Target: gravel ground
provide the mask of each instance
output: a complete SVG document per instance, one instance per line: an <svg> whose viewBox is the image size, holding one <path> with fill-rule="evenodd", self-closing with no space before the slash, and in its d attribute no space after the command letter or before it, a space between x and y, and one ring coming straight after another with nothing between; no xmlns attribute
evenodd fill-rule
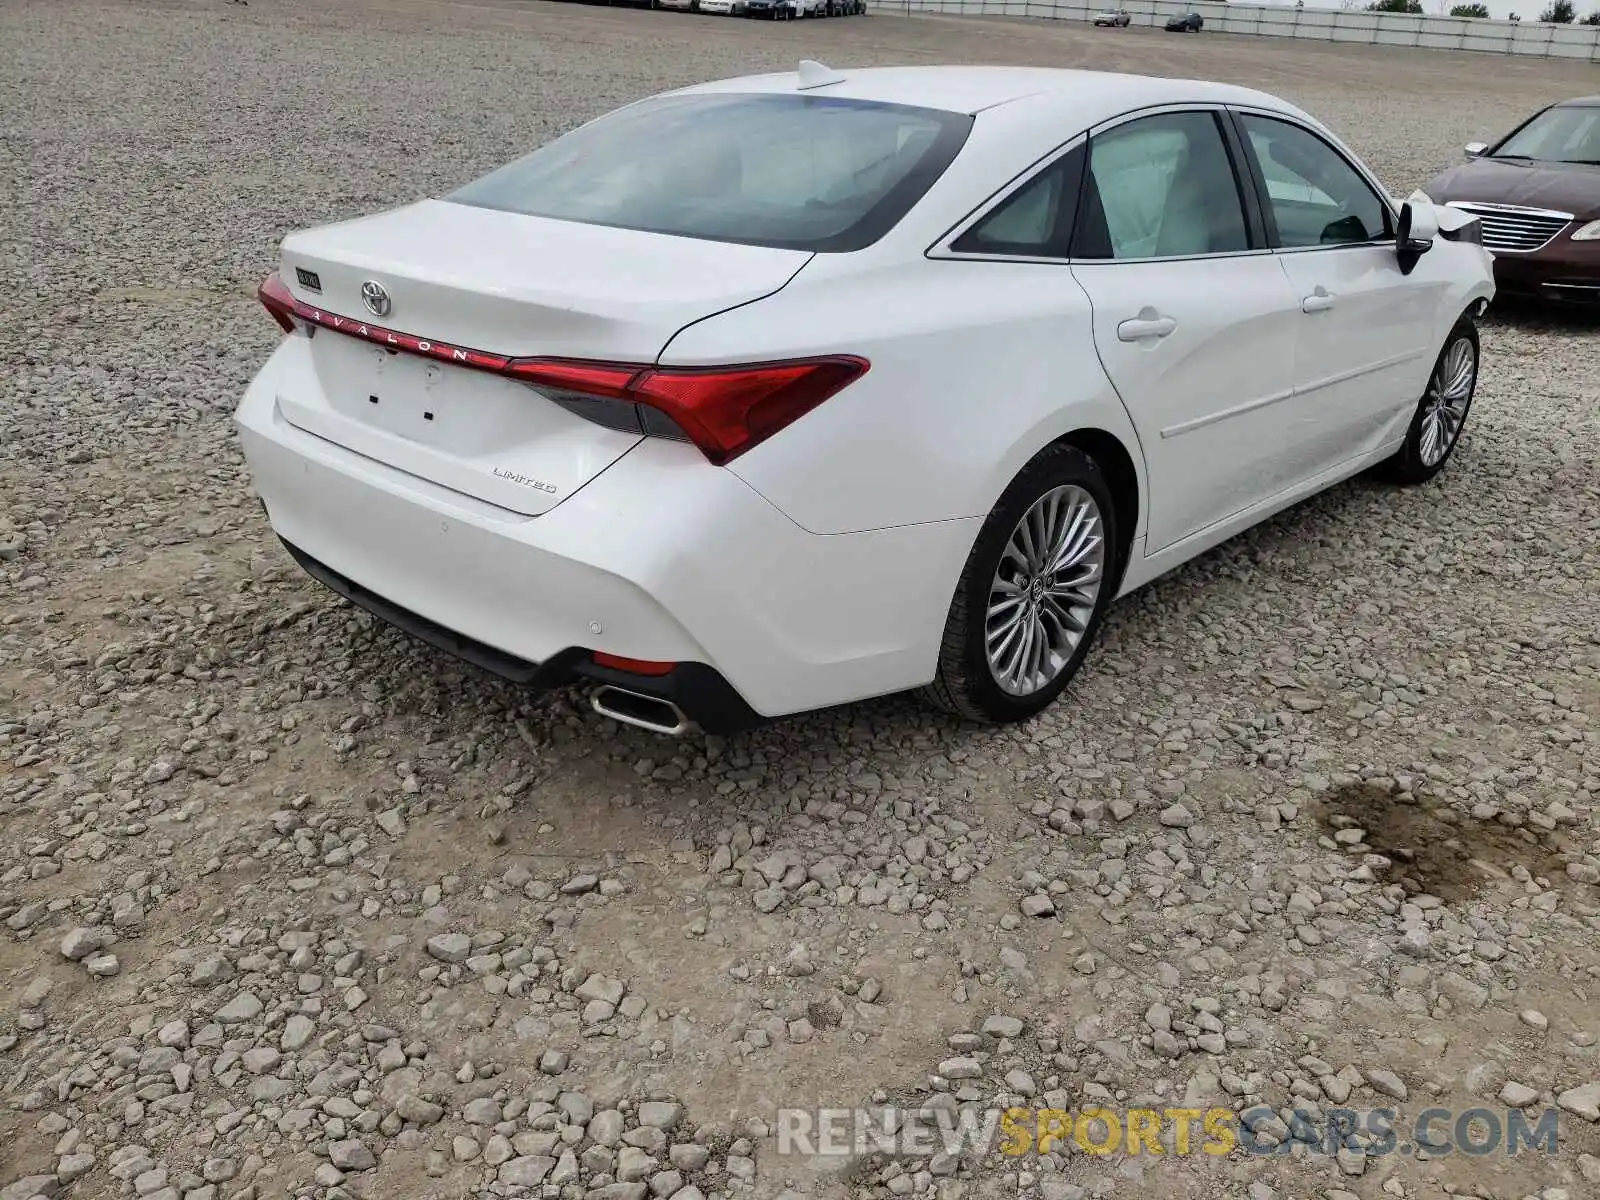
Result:
<svg viewBox="0 0 1600 1200"><path fill-rule="evenodd" d="M586 117L657 88L819 57L836 64L938 60L1101 65L1225 78L1282 92L1328 118L1401 191L1545 100L1595 89L1589 66L1009 23L886 17L782 26L532 3L8 0L0 25L0 610L0 1199L544 1196L564 1200L778 1196L1301 1198L1600 1196L1600 479L1600 336L1593 325L1510 311L1485 328L1485 374L1467 439L1440 482L1409 492L1356 481L1271 522L1119 605L1069 702L1014 731L970 730L893 699L792 721L745 738L667 741L602 723L570 695L536 703L377 626L300 576L268 534L230 431L229 410L276 332L250 296L285 231L440 191ZM1388 1153L1358 1137L1335 1153L1090 1155L1063 1141L1049 1153L819 1161L776 1153L777 1108L887 1101L917 1103L1224 1107L1288 1150L1290 1109L1397 1108L1399 1129L1427 1108L1562 1109L1558 1154Z"/></svg>

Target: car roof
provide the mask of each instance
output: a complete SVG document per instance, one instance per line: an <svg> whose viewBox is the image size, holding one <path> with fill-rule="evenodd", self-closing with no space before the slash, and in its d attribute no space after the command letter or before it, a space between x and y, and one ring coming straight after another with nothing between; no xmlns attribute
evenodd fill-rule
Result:
<svg viewBox="0 0 1600 1200"><path fill-rule="evenodd" d="M1553 107L1600 107L1600 95L1583 96L1557 102Z"/></svg>
<svg viewBox="0 0 1600 1200"><path fill-rule="evenodd" d="M1253 104L1294 111L1280 99L1251 89L1215 82L1075 69L986 66L909 66L853 69L835 68L839 82L802 90L798 71L725 79L681 89L677 94L712 93L814 94L822 96L918 106L968 114L1029 99L1051 107L1068 106L1082 118L1082 128L1135 108L1168 103L1220 103Z"/></svg>

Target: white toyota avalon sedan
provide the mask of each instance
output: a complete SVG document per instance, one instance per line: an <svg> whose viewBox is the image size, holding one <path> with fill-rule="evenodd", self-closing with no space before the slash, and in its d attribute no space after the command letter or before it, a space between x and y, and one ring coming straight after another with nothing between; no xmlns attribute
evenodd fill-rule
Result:
<svg viewBox="0 0 1600 1200"><path fill-rule="evenodd" d="M1428 480L1448 461L1471 406L1480 362L1475 320L1493 295L1491 259L1467 213L1393 199L1350 149L1311 116L1268 94L1212 83L1066 70L930 67L836 71L808 61L797 72L715 82L629 104L443 197L288 236L259 296L285 333L236 412L241 441L272 527L311 576L394 625L503 677L536 686L589 682L598 711L662 732L738 730L767 718L913 688L962 717L1001 722L1028 718L1056 699L1080 665L1112 600L1303 498L1374 465L1402 484Z"/></svg>

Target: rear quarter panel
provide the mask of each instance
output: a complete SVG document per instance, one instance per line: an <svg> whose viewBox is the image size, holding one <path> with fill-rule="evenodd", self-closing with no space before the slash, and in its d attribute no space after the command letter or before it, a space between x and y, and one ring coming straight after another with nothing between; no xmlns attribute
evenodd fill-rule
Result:
<svg viewBox="0 0 1600 1200"><path fill-rule="evenodd" d="M709 318L680 332L661 356L666 365L699 365L841 353L862 354L872 365L866 375L773 437L735 460L729 467L805 530L833 534L986 515L1024 464L1052 441L1083 427L1117 435L1137 465L1141 495L1146 493L1140 447L1126 413L1106 379L1093 344L1088 300L1065 265L918 259L891 265L854 264L851 256L818 256L782 291L760 302Z"/></svg>

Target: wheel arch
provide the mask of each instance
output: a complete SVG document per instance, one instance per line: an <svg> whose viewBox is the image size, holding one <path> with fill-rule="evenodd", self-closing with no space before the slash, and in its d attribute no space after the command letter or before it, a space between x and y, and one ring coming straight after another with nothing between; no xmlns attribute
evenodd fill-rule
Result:
<svg viewBox="0 0 1600 1200"><path fill-rule="evenodd" d="M1117 435L1101 428L1085 427L1063 434L1049 445L1071 445L1094 460L1105 476L1114 504L1117 536L1115 573L1118 587L1126 570L1142 516L1141 475L1132 454Z"/></svg>

